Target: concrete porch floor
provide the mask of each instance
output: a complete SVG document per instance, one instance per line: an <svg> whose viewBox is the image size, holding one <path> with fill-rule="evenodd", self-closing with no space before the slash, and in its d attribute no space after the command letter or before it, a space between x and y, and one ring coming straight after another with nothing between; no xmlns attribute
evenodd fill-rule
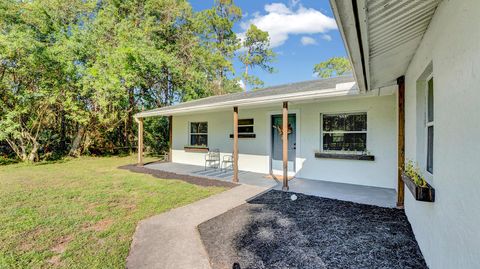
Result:
<svg viewBox="0 0 480 269"><path fill-rule="evenodd" d="M392 189L333 182L298 178L294 178L289 181L289 191L299 193L340 200L385 207L396 207L396 190ZM229 170L225 172L218 169L208 168L206 171L204 167L200 166L185 164L164 162L166 163L156 163L146 164L145 168L161 170L178 174L183 174L225 181L231 181L233 172ZM243 171L239 171L239 183L273 189L280 190L282 186L281 181L277 181L265 174Z"/></svg>

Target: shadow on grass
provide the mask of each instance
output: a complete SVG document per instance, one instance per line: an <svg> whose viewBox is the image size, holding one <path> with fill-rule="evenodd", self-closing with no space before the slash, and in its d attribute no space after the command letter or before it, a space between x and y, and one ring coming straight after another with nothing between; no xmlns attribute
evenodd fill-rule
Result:
<svg viewBox="0 0 480 269"><path fill-rule="evenodd" d="M137 166L134 164L127 165L118 167L120 169L122 169L137 173L148 174L160 179L174 179L183 181L188 183L206 187L216 186L217 187L232 188L239 185L230 182L199 177L174 173L156 169L151 169ZM154 161L149 163L155 163Z"/></svg>

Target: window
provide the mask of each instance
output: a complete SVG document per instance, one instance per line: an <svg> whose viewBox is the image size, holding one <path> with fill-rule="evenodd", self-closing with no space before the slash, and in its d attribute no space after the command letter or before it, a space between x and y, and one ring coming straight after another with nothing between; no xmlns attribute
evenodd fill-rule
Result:
<svg viewBox="0 0 480 269"><path fill-rule="evenodd" d="M426 124L427 156L426 169L429 173L433 174L433 149L434 143L433 145L434 133L434 93L433 78L430 78L427 83L426 98L427 105L426 114Z"/></svg>
<svg viewBox="0 0 480 269"><path fill-rule="evenodd" d="M250 119L239 119L238 122L238 137L241 138L255 138L256 136L254 132L254 119L252 118ZM230 134L230 138L232 138L235 136L232 134Z"/></svg>
<svg viewBox="0 0 480 269"><path fill-rule="evenodd" d="M367 128L367 113L343 113L341 114L322 114L322 145L323 151L334 151L357 152L366 152Z"/></svg>
<svg viewBox="0 0 480 269"><path fill-rule="evenodd" d="M193 146L208 146L208 123L206 122L191 122L190 125L190 145Z"/></svg>
<svg viewBox="0 0 480 269"><path fill-rule="evenodd" d="M254 119L239 119L238 122L238 130L239 134L253 134L254 132Z"/></svg>

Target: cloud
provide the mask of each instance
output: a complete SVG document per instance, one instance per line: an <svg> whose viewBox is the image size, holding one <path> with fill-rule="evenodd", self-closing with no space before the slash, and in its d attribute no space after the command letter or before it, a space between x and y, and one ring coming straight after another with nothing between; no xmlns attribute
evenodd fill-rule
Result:
<svg viewBox="0 0 480 269"><path fill-rule="evenodd" d="M291 35L325 34L332 30L336 30L337 26L334 18L327 16L320 11L312 8L305 8L300 4L297 9L293 4L289 7L282 3L274 3L263 6L267 14L254 13L250 19L241 23L241 27L245 32L251 24L255 24L260 29L269 33L271 43L271 47L278 47L285 43Z"/></svg>
<svg viewBox="0 0 480 269"><path fill-rule="evenodd" d="M306 36L303 36L301 39L302 46L303 45L305 46L310 45L316 45L317 43L317 42L314 38Z"/></svg>
<svg viewBox="0 0 480 269"><path fill-rule="evenodd" d="M330 35L326 34L325 34L321 36L321 38L327 41L331 41L332 39L332 37Z"/></svg>
<svg viewBox="0 0 480 269"><path fill-rule="evenodd" d="M292 14L292 11L286 6L282 3L273 3L271 4L266 4L264 8L267 13L288 14Z"/></svg>

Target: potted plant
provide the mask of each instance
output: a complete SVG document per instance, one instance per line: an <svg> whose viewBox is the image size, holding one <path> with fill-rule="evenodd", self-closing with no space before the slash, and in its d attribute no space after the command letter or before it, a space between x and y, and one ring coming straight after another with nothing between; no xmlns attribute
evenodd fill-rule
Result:
<svg viewBox="0 0 480 269"><path fill-rule="evenodd" d="M435 191L433 187L425 180L420 171L418 165L414 165L413 161L408 161L402 174L402 179L407 187L410 191L416 200L420 201L429 202L434 202L435 198Z"/></svg>

